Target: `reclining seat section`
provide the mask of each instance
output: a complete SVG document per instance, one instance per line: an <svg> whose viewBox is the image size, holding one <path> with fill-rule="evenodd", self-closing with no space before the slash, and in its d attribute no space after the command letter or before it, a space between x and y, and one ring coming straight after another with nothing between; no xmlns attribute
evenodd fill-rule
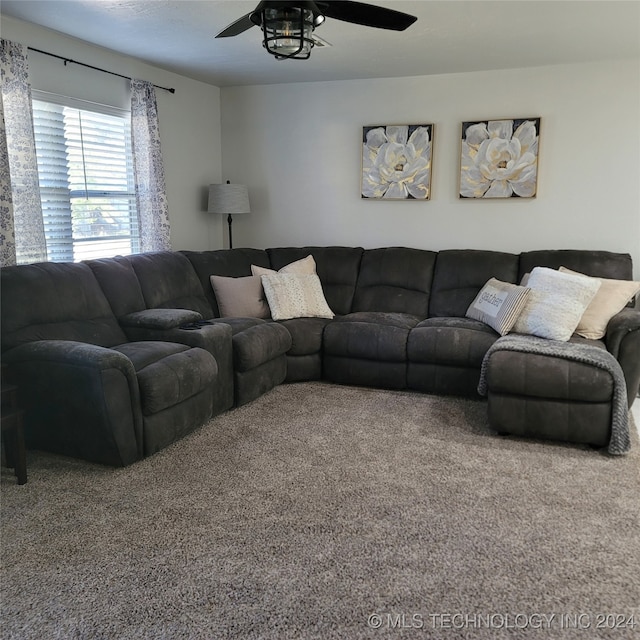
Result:
<svg viewBox="0 0 640 640"><path fill-rule="evenodd" d="M316 268L328 306L338 316L347 314L351 311L360 264L363 252L363 248L335 247L316 247L311 246L299 248L279 248L267 249L272 269L279 270L286 265L312 255L316 264ZM333 321L325 318L293 318L293 319L278 321L290 332L292 339L292 346L287 355L287 382L322 379L323 375L322 348L324 328Z"/></svg>
<svg viewBox="0 0 640 640"><path fill-rule="evenodd" d="M178 306L182 304L184 308L147 309L147 304L139 281L129 257L88 260L87 265L91 268L117 319L128 339L134 341L160 341L173 342L206 349L215 357L218 367L218 376L212 392L213 396L212 415L217 415L233 406L233 385L231 332L229 327L204 325L196 329L187 330L180 327L202 320L202 311L206 312L208 308L201 305L201 294L184 295L181 299L170 301ZM186 279L183 292L188 291L189 283ZM178 267L175 271L177 277L182 276ZM157 290L162 289L158 280ZM200 309L194 312L191 308Z"/></svg>
<svg viewBox="0 0 640 640"><path fill-rule="evenodd" d="M406 248L383 248L364 251L352 307L352 313L336 318L324 329L324 363L325 379L338 383L400 389L407 387L407 343L410 331L428 314L430 290L436 256L435 252Z"/></svg>
<svg viewBox="0 0 640 640"><path fill-rule="evenodd" d="M487 369L488 415L491 426L501 433L603 446L609 442L611 434L614 388L610 373L591 364L556 356L513 351L502 351L493 354ZM601 251L552 250L521 253L518 279L538 265L556 269L561 266L596 277L627 280L632 278L632 263L629 254L615 254ZM609 323L607 335L611 341L622 343L626 377L628 406L631 406L637 392L640 373L640 333L636 322L624 327L625 318L638 314L629 308L628 314L623 311ZM586 339L574 334L570 341L594 350L607 348L602 340ZM611 353L623 364L620 354L611 348Z"/></svg>
<svg viewBox="0 0 640 640"><path fill-rule="evenodd" d="M499 336L495 331L483 323L465 317L466 311L480 290L491 277L508 282L516 282L518 271L518 255L492 251L470 250L446 250L438 253L435 266L428 317L417 325L411 332L408 345L408 387L425 393L448 394L476 397L482 362L487 351Z"/></svg>
<svg viewBox="0 0 640 640"><path fill-rule="evenodd" d="M630 254L601 251L571 250L539 250L522 253L520 257L519 278L530 272L536 265L557 269L562 266L589 276L630 281L633 277L633 264ZM625 375L629 405L633 402L640 388L640 329L637 322L638 314L634 307L634 300L608 323L605 339L607 348L620 363Z"/></svg>
<svg viewBox="0 0 640 640"><path fill-rule="evenodd" d="M164 447L204 423L211 416L213 391L217 373L217 362L207 350L169 342L128 342L91 269L85 264L63 263L43 263L1 269L2 291L3 361L10 365L12 375L18 385L22 405L30 407L24 416L27 446L117 466L129 464Z"/></svg>
<svg viewBox="0 0 640 640"><path fill-rule="evenodd" d="M266 252L254 249L233 249L218 251L168 253L162 255L162 263L171 264L170 270L181 264L183 283L187 280L194 293L198 290L200 298L199 303L204 319L216 324L230 325L232 331L234 396L235 406L241 406L253 400L285 381L287 370L286 353L291 346L291 337L286 329L273 321L250 317L222 318L210 281L210 276L242 277L251 275L251 264L269 267L269 261ZM161 302L153 295L154 269L146 267L141 256L133 256L132 261L140 279L147 300L153 299L154 306L172 306L173 303Z"/></svg>

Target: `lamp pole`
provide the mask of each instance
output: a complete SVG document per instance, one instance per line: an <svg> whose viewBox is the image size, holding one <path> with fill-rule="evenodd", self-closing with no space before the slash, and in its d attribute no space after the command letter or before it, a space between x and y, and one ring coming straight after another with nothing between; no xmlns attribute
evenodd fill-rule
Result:
<svg viewBox="0 0 640 640"><path fill-rule="evenodd" d="M232 214L230 213L229 212L227 220L228 224L229 248L233 248L232 239Z"/></svg>

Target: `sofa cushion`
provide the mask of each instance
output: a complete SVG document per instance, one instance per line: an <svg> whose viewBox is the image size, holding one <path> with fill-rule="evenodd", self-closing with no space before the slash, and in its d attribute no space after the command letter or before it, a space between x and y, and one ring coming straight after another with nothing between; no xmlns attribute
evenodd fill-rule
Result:
<svg viewBox="0 0 640 640"><path fill-rule="evenodd" d="M165 251L164 252L146 253L134 255L129 258L140 283L147 308L178 308L194 310L202 314L205 319L213 317L213 312L205 296L203 289L190 261L182 253Z"/></svg>
<svg viewBox="0 0 640 640"><path fill-rule="evenodd" d="M547 398L557 400L568 400L589 403L610 402L613 394L613 381L611 375L605 370L586 364L552 356L511 351L501 351L493 354L489 364L488 377L491 393L506 394L527 397ZM605 348L602 342L592 341L594 347Z"/></svg>
<svg viewBox="0 0 640 640"><path fill-rule="evenodd" d="M336 318L324 330L324 353L342 357L364 359L374 361L405 362L407 355L407 339L410 329L419 324L420 318L408 314L376 312L359 312Z"/></svg>
<svg viewBox="0 0 640 640"><path fill-rule="evenodd" d="M421 320L421 317L409 314L393 312L361 311L363 312L356 312L343 316L335 317L334 323L360 323L394 327L409 330L416 326Z"/></svg>
<svg viewBox="0 0 640 640"><path fill-rule="evenodd" d="M213 385L218 371L215 359L208 351L200 348L192 348L181 344L149 341L127 343L113 348L125 355L132 361L137 377L143 414L148 416L178 404Z"/></svg>
<svg viewBox="0 0 640 640"><path fill-rule="evenodd" d="M71 340L109 347L126 341L126 336L120 327L104 294L92 270L84 263L55 263L51 262L2 268L0 291L2 298L0 305L2 332L2 350L38 340Z"/></svg>
<svg viewBox="0 0 640 640"><path fill-rule="evenodd" d="M92 270L110 305L116 317L119 318L130 313L146 309L146 304L138 278L128 257L118 256L113 258L97 259L84 261Z"/></svg>
<svg viewBox="0 0 640 640"><path fill-rule="evenodd" d="M567 341L571 337L588 305L594 297L600 286L599 280L572 275L544 267L535 267L527 281L530 293L523 310L513 328L513 332L533 335L552 340Z"/></svg>
<svg viewBox="0 0 640 640"><path fill-rule="evenodd" d="M353 312L364 311L373 311L406 313L424 318L428 316L429 300L436 254L430 251L398 247L366 250L363 255L352 308Z"/></svg>
<svg viewBox="0 0 640 640"><path fill-rule="evenodd" d="M289 356L302 356L320 353L322 349L323 337L324 329L331 320L324 318L297 318L281 321L281 325L285 327L290 334L292 339L292 345L286 354Z"/></svg>
<svg viewBox="0 0 640 640"><path fill-rule="evenodd" d="M464 317L468 308L486 282L492 277L505 282L516 283L518 268L518 255L508 253L479 250L444 250L437 254L429 311L429 317Z"/></svg>
<svg viewBox="0 0 640 640"><path fill-rule="evenodd" d="M215 318L208 321L211 324L222 324L230 326L232 333L232 337L252 327L261 325L267 323L267 320L249 317L229 317L227 318Z"/></svg>
<svg viewBox="0 0 640 640"><path fill-rule="evenodd" d="M334 314L327 304L325 299L320 281L317 275L301 275L279 273L261 276L263 286L273 320L285 320L294 318L311 317L332 318Z"/></svg>
<svg viewBox="0 0 640 640"><path fill-rule="evenodd" d="M231 277L212 275L210 280L216 299L220 317L246 317L267 318L271 317L269 306L266 300L260 276Z"/></svg>
<svg viewBox="0 0 640 640"><path fill-rule="evenodd" d="M412 362L448 365L480 369L484 356L493 343L499 338L498 334L484 323L477 320L466 318L429 318L416 325L411 331L408 338L407 353L408 360Z"/></svg>
<svg viewBox="0 0 640 640"><path fill-rule="evenodd" d="M251 276L251 265L255 264L266 267L270 266L269 258L266 251L252 248L239 248L210 251L185 251L179 252L190 261L195 271L205 295L215 317L221 316L215 295L210 283L210 275L216 275L230 277Z"/></svg>
<svg viewBox="0 0 640 640"><path fill-rule="evenodd" d="M266 322L246 329L234 335L233 340L234 368L236 372L245 372L260 366L267 362L285 354L290 349L292 342L289 332L279 324L271 322Z"/></svg>
<svg viewBox="0 0 640 640"><path fill-rule="evenodd" d="M521 253L519 260L518 283L526 273L530 273L536 266L542 266L557 270L562 266L589 276L596 277L629 280L633 278L632 260L630 254L601 251L576 250L541 250Z"/></svg>
<svg viewBox="0 0 640 640"><path fill-rule="evenodd" d="M340 315L349 313L352 309L352 305L363 249L347 247L318 247L309 246L298 248L272 248L267 250L271 263L271 268L277 270L290 263L312 254L316 265L316 271L321 281L325 297L329 306L333 312Z"/></svg>

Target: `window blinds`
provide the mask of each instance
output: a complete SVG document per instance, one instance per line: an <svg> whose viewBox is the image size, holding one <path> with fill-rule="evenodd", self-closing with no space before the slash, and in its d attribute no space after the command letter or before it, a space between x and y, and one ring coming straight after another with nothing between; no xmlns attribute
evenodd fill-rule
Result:
<svg viewBox="0 0 640 640"><path fill-rule="evenodd" d="M127 117L93 111L41 100L33 100L34 126L43 215L49 261L74 261L139 252L138 230L130 139L130 123Z"/></svg>

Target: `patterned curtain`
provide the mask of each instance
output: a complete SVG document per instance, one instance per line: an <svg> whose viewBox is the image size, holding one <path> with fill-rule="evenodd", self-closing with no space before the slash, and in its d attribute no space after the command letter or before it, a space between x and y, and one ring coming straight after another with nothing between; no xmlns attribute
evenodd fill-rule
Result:
<svg viewBox="0 0 640 640"><path fill-rule="evenodd" d="M0 264L4 266L18 263L28 263L48 260L41 205L33 125L32 108L27 59L27 47L2 39L0 45L1 94L0 107Z"/></svg>
<svg viewBox="0 0 640 640"><path fill-rule="evenodd" d="M154 86L149 82L133 79L131 83L131 122L132 148L139 224L140 250L144 252L166 250L171 250L169 217L165 188L165 181L159 133L157 106Z"/></svg>

